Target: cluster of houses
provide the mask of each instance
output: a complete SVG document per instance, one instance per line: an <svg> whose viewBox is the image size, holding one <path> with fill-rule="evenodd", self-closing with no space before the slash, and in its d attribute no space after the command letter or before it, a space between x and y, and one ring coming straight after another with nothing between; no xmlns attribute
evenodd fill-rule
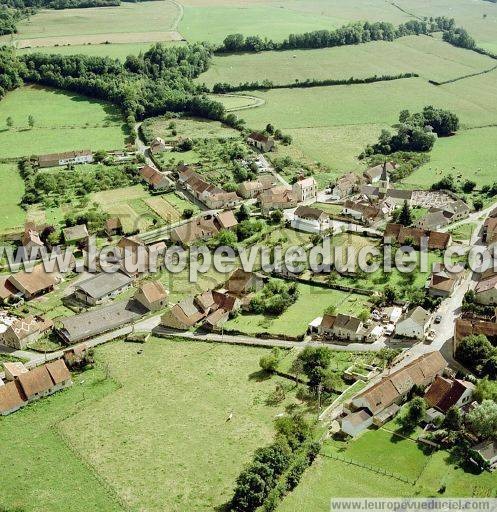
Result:
<svg viewBox="0 0 497 512"><path fill-rule="evenodd" d="M6 415L11 414L29 403L68 387L72 385L71 375L63 359L59 359L28 370L21 362L3 362L5 382L0 378L0 415Z"/></svg>
<svg viewBox="0 0 497 512"><path fill-rule="evenodd" d="M236 269L220 289L206 291L193 297L187 297L170 308L161 318L161 326L168 329L187 330L193 327L201 327L210 331L219 331L232 314L248 303L252 294L263 286L263 277L255 273Z"/></svg>

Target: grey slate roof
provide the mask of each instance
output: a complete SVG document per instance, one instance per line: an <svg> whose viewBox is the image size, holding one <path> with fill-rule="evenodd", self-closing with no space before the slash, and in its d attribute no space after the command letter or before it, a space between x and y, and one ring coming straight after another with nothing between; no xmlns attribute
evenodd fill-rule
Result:
<svg viewBox="0 0 497 512"><path fill-rule="evenodd" d="M76 288L89 296L97 300L105 296L130 284L132 279L121 272L107 273L102 272L91 278L77 285Z"/></svg>

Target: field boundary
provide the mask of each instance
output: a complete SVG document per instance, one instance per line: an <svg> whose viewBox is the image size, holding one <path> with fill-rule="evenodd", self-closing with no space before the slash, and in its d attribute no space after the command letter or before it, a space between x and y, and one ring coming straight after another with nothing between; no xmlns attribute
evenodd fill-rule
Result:
<svg viewBox="0 0 497 512"><path fill-rule="evenodd" d="M448 80L440 82L439 82L432 80L428 80L429 83L436 86L439 86L448 84L463 80L469 78L486 74L491 72L497 69L497 65L494 66L486 70L465 75Z"/></svg>

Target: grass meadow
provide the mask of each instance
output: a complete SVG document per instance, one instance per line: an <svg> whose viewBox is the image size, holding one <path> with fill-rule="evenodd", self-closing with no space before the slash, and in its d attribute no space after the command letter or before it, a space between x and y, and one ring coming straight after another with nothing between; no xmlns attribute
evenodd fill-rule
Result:
<svg viewBox="0 0 497 512"><path fill-rule="evenodd" d="M15 41L18 48L29 46L52 46L68 44L80 44L109 42L122 43L131 43L164 41L180 39L179 35L172 33L179 15L179 7L171 2L163 0L132 3L127 2L115 7L54 10L43 10L18 24L19 33L14 36L1 36L0 41L4 42Z"/></svg>
<svg viewBox="0 0 497 512"><path fill-rule="evenodd" d="M11 163L7 164L0 164L0 181L2 184L2 200L0 204L0 233L14 228L23 226L26 214L24 210L19 205L24 193L24 182L19 173L16 163Z"/></svg>
<svg viewBox="0 0 497 512"><path fill-rule="evenodd" d="M0 131L0 158L7 158L81 149L121 149L126 141L122 118L117 108L108 104L71 93L33 86L26 86L8 93L0 103L0 118L4 124ZM5 123L6 117L11 117L14 123L13 128L8 129ZM28 118L32 114L36 123L31 130L28 125Z"/></svg>
<svg viewBox="0 0 497 512"><path fill-rule="evenodd" d="M494 59L463 49L454 47L438 39L426 36L408 36L392 42L378 41L358 45L310 50L292 50L280 52L264 52L256 54L240 54L215 57L209 70L197 79L211 88L216 82L225 82L233 84L267 79L277 84L287 84L308 79L347 79L351 77L362 78L378 75L392 75L411 72L416 73L424 78L439 81L447 80L492 68L495 64Z"/></svg>
<svg viewBox="0 0 497 512"><path fill-rule="evenodd" d="M290 394L286 401L275 407L264 404L275 385L275 379L261 380L257 377L260 357L267 352L262 349L170 340L151 339L143 348L143 353L137 354L136 345L119 342L102 346L97 352L98 363L109 366L110 375L121 385L119 389L57 425L58 429L83 461L106 482L131 510L211 511L222 505L230 498L235 480L244 464L249 461L255 449L270 442L273 436L272 420L292 399ZM232 411L233 420L225 421Z"/></svg>

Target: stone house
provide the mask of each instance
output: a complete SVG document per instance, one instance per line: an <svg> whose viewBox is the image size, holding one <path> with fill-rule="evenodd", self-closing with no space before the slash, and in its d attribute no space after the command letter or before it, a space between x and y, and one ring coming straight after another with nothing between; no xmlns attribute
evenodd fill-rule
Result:
<svg viewBox="0 0 497 512"><path fill-rule="evenodd" d="M275 145L274 139L271 137L263 134L259 132L252 132L247 138L247 143L255 147L263 152L267 152L272 151Z"/></svg>
<svg viewBox="0 0 497 512"><path fill-rule="evenodd" d="M77 151L71 151L67 152L42 155L38 156L38 166L41 168L70 165L92 163L94 160L92 151L88 150L81 150Z"/></svg>
<svg viewBox="0 0 497 512"><path fill-rule="evenodd" d="M475 299L477 303L485 305L497 305L497 275L479 281L475 288Z"/></svg>
<svg viewBox="0 0 497 512"><path fill-rule="evenodd" d="M144 306L149 311L157 311L168 305L168 293L160 281L147 281L141 285L135 294L134 299Z"/></svg>
<svg viewBox="0 0 497 512"><path fill-rule="evenodd" d="M456 379L450 379L437 375L434 381L425 392L424 398L428 405L445 414L453 407L460 408L468 404L472 401L473 394L475 389L475 385L467 381Z"/></svg>
<svg viewBox="0 0 497 512"><path fill-rule="evenodd" d="M341 431L350 436L355 437L359 434L364 431L373 424L373 416L366 411L368 410L362 409L348 414L340 420Z"/></svg>
<svg viewBox="0 0 497 512"><path fill-rule="evenodd" d="M431 316L428 312L421 307L418 306L408 311L397 323L395 327L395 332L396 336L422 340L424 339L428 330L430 324Z"/></svg>
<svg viewBox="0 0 497 512"><path fill-rule="evenodd" d="M292 228L298 230L310 233L320 233L331 228L329 216L324 211L306 206L299 206L295 211L291 224Z"/></svg>
<svg viewBox="0 0 497 512"><path fill-rule="evenodd" d="M317 185L315 180L313 177L309 177L298 180L293 184L292 190L297 201L298 202L312 202L316 200L317 194Z"/></svg>

